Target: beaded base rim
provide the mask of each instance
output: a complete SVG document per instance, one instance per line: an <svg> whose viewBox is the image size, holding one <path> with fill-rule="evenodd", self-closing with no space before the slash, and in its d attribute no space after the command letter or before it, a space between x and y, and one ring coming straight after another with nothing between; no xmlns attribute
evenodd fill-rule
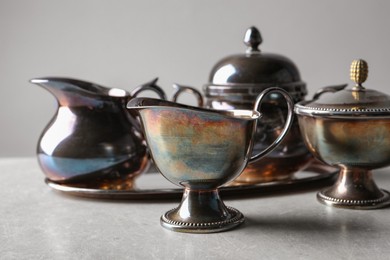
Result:
<svg viewBox="0 0 390 260"><path fill-rule="evenodd" d="M324 194L327 191L325 190L317 193L317 197L318 201L326 205L330 206L343 208L360 209L373 209L382 208L390 205L390 194L389 192L385 190L381 190L383 194L383 196L377 199L365 200L354 200L337 198L328 196Z"/></svg>
<svg viewBox="0 0 390 260"><path fill-rule="evenodd" d="M231 207L226 207L231 215L232 216L222 221L210 222L189 222L179 221L173 220L169 218L169 214L176 210L176 208L168 211L161 216L160 222L163 227L173 231L189 233L211 233L225 231L233 228L243 223L244 221L244 216L241 212L236 209Z"/></svg>

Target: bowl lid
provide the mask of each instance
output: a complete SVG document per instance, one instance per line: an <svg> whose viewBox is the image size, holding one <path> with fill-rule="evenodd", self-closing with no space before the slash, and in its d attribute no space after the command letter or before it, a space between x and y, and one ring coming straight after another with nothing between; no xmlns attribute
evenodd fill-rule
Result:
<svg viewBox="0 0 390 260"><path fill-rule="evenodd" d="M294 92L298 92L303 96L307 94L305 83L301 81L300 74L295 64L289 59L283 56L276 54L268 54L260 51L259 46L263 41L259 30L255 27L250 27L246 32L244 39L244 44L248 47L245 53L233 55L224 58L217 62L210 72L209 83L204 85L204 89L207 95L213 96L230 95L238 95L257 96L263 89L273 86L277 86L283 88L290 93Z"/></svg>
<svg viewBox="0 0 390 260"><path fill-rule="evenodd" d="M302 114L320 116L344 116L348 117L355 116L362 116L367 117L371 116L375 117L382 116L390 116L390 96L378 91L364 88L362 84L366 81L368 74L368 66L366 61L361 59L352 61L350 72L350 78L355 82L355 86L351 88L345 89L346 85L334 87L330 87L319 90L314 96L313 100L301 102L295 105L295 112L298 114Z"/></svg>

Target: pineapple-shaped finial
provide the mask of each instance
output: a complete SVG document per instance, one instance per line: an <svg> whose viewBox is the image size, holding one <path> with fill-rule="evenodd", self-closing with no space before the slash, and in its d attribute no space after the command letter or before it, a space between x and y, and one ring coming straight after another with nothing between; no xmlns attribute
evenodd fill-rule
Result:
<svg viewBox="0 0 390 260"><path fill-rule="evenodd" d="M356 85L354 88L354 90L361 90L365 88L362 85L363 82L365 82L368 76L368 65L366 61L362 59L360 59L352 61L350 69L350 79L356 83Z"/></svg>

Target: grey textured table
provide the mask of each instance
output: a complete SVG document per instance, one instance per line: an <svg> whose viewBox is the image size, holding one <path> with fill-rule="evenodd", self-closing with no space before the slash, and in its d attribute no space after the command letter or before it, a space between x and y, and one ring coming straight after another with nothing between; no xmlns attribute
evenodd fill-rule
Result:
<svg viewBox="0 0 390 260"><path fill-rule="evenodd" d="M104 201L66 196L52 190L43 182L43 175L34 158L2 158L0 164L0 259L237 259L390 259L390 208L369 211L336 209L324 206L317 202L313 191L288 195L233 199L225 199L226 204L238 208L246 217L246 222L238 228L227 232L211 234L187 234L171 232L162 228L159 223L160 214L176 206L179 201ZM381 188L390 189L390 176L388 168L374 172L375 179Z"/></svg>

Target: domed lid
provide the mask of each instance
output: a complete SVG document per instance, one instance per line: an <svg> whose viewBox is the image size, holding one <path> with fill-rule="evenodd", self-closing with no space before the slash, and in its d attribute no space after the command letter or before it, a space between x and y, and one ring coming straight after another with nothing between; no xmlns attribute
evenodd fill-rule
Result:
<svg viewBox="0 0 390 260"><path fill-rule="evenodd" d="M301 82L299 71L293 62L289 59L281 55L264 53L260 51L259 46L262 42L262 38L259 31L256 27L251 27L246 31L244 42L248 48L246 53L233 55L224 58L217 63L212 69L209 78L209 83L204 86L206 96L236 95L240 95L253 98L266 88L273 86L277 86L285 89L291 94L298 92L299 96L302 97L307 94L305 83Z"/></svg>
<svg viewBox="0 0 390 260"><path fill-rule="evenodd" d="M360 59L352 61L350 72L350 77L356 84L355 86L349 89L342 88L342 90L332 88L332 87L318 91L313 100L299 103L295 105L295 112L298 114L303 114L316 116L349 117L353 116L366 117L386 117L390 116L390 96L375 90L367 89L361 85L367 79L368 73L368 66L366 61Z"/></svg>

